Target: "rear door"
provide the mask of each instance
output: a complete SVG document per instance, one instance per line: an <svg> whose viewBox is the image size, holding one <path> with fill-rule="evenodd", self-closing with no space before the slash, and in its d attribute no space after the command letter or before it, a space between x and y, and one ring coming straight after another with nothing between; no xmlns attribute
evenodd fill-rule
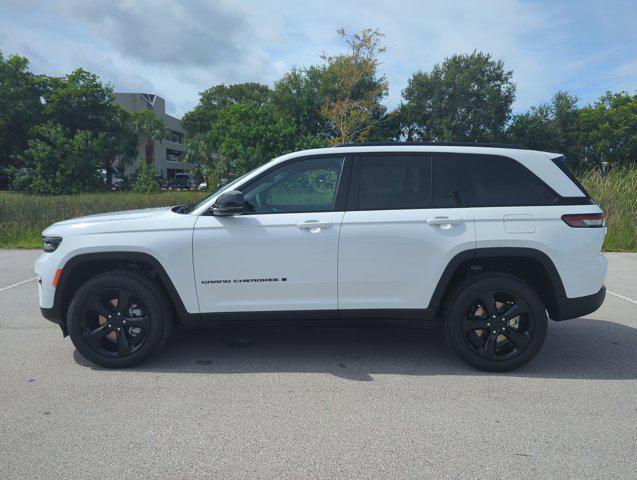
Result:
<svg viewBox="0 0 637 480"><path fill-rule="evenodd" d="M459 182L459 172L454 170L454 160L434 164L431 153L385 153L357 155L354 160L348 205L341 228L338 262L338 303L341 310L397 309L412 310L417 315L426 308L440 277L451 258L461 251L474 249L475 233L473 217Z"/></svg>

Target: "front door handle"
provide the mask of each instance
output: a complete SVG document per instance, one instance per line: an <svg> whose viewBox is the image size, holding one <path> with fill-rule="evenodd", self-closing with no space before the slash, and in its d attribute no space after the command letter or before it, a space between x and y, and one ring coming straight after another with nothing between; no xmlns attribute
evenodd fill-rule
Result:
<svg viewBox="0 0 637 480"><path fill-rule="evenodd" d="M333 224L333 222L324 222L314 221L310 220L310 221L303 222L301 223L297 223L296 226L300 229L308 229L310 230L317 229L317 230L330 228Z"/></svg>
<svg viewBox="0 0 637 480"><path fill-rule="evenodd" d="M426 219L426 223L429 225L433 225L443 227L448 226L452 226L462 224L463 220L459 218L441 217L436 217L432 218Z"/></svg>

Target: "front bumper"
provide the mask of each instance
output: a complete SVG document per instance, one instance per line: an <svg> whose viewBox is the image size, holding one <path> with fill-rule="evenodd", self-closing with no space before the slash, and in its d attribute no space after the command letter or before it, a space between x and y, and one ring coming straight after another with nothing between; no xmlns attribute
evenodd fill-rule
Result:
<svg viewBox="0 0 637 480"><path fill-rule="evenodd" d="M36 261L34 270L38 278L38 289L39 305L42 316L48 320L59 325L64 335L67 335L65 324L62 317L61 300L56 294L57 288L53 286L56 273L62 261L61 254L57 249L55 252L41 254Z"/></svg>
<svg viewBox="0 0 637 480"><path fill-rule="evenodd" d="M68 336L68 330L67 332L66 324L62 319L60 314L59 309L53 308L48 308L40 307L41 315L46 319L58 325L62 331L64 337Z"/></svg>
<svg viewBox="0 0 637 480"><path fill-rule="evenodd" d="M60 322L60 317L59 312L57 312L55 308L48 308L40 307L40 311L42 316L46 319L54 323L59 324Z"/></svg>
<svg viewBox="0 0 637 480"><path fill-rule="evenodd" d="M588 296L572 298L561 298L557 300L557 317L552 319L558 321L576 318L589 314L597 310L602 304L606 295L606 287L602 286L598 292Z"/></svg>

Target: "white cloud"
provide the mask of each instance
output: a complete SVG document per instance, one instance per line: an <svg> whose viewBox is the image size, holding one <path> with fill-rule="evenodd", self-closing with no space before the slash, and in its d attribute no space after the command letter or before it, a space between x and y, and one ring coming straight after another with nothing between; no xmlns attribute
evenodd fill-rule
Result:
<svg viewBox="0 0 637 480"><path fill-rule="evenodd" d="M390 82L389 105L396 105L410 75L417 70L427 70L448 55L482 50L504 60L518 85L515 110L520 111L532 104L547 100L558 89L580 89L584 96L597 96L607 89L628 88L635 78L635 50L624 42L636 38L630 22L625 19L636 10L619 2L600 10L593 0L581 4L578 10L552 3L532 3L521 0L482 1L464 0L406 1L402 2L337 0L287 2L282 0L266 2L256 0L171 2L167 0L100 0L96 2L65 0L53 3L40 0L14 0L0 6L0 49L5 53L19 53L30 58L34 70L59 75L81 66L97 73L121 91L152 91L166 98L173 113L182 114L196 104L198 92L214 84L253 81L271 84L293 65L304 66L318 63L320 52L335 53L343 47L334 30L341 25L351 32L367 27L379 28L386 36L387 51L383 58L382 70ZM587 8L597 16L586 25L613 30L616 46L598 41L583 45L592 32L584 27ZM623 20L614 23L609 20L619 11Z"/></svg>

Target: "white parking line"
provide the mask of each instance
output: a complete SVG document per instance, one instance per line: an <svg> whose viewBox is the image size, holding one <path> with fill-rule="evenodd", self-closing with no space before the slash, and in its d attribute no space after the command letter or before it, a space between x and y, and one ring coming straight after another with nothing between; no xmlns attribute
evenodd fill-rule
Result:
<svg viewBox="0 0 637 480"><path fill-rule="evenodd" d="M0 288L0 292L1 292L14 288L23 284L31 282L37 280L37 277L35 277L22 281L18 282L8 286Z"/></svg>
<svg viewBox="0 0 637 480"><path fill-rule="evenodd" d="M637 304L637 300L631 299L631 298L615 292L609 291L606 292L609 293L609 294L616 297L631 303L633 304Z"/></svg>

